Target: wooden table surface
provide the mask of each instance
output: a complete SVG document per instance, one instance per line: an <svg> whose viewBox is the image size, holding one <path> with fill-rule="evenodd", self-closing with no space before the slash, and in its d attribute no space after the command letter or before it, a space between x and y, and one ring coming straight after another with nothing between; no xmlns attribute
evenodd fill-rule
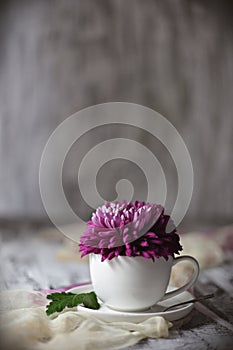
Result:
<svg viewBox="0 0 233 350"><path fill-rule="evenodd" d="M169 338L165 339L147 339L128 349L134 350L139 349L149 350L150 349L163 350L167 349L224 350L233 348L233 305L232 301L233 291L233 253L229 252L223 265L201 271L198 281L195 286L194 292L196 296L209 293L215 293L215 298L197 303L186 321L183 325L177 324L171 329ZM33 290L57 288L71 284L88 281L90 280L88 268L88 264L85 263L61 261L56 258L57 251L61 248L61 241L58 239L50 239L38 234L33 227L28 226L21 229L5 227L1 229L1 246L0 250L1 262L1 274L0 289L26 289Z"/></svg>

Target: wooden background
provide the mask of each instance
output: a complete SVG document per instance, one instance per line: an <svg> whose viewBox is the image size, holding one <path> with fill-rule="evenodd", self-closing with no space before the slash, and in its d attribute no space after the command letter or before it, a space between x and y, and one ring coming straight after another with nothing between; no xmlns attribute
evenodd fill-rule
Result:
<svg viewBox="0 0 233 350"><path fill-rule="evenodd" d="M0 10L0 109L1 123L0 218L25 217L46 217L39 194L38 173L40 157L47 139L60 122L73 113L87 106L108 101L125 101L138 103L153 108L168 118L182 135L190 152L194 168L195 183L192 201L187 217L196 222L203 220L223 223L232 221L233 195L233 160L232 156L233 136L233 11L232 1L164 0L78 0L32 0L1 1ZM67 169L64 180L68 197L79 206L79 196L74 195L76 184ZM171 175L170 189L176 186L176 177ZM141 135L132 131L132 135L141 140Z"/></svg>

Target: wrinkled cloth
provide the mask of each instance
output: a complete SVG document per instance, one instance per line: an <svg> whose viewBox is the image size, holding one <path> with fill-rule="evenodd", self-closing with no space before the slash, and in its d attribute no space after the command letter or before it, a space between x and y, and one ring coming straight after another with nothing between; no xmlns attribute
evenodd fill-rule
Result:
<svg viewBox="0 0 233 350"><path fill-rule="evenodd" d="M149 337L154 338L167 337L169 333L168 329L173 325L160 316L152 317L141 323L137 324L126 322L117 322L107 323L94 318L81 316L76 309L66 309L62 313L52 315L48 317L45 311L45 306L48 302L46 295L40 292L33 292L21 290L14 291L1 291L1 297L0 313L1 323L0 327L1 345L1 349L14 350L48 350L52 349L61 350L92 350L119 349L133 345L142 339Z"/></svg>

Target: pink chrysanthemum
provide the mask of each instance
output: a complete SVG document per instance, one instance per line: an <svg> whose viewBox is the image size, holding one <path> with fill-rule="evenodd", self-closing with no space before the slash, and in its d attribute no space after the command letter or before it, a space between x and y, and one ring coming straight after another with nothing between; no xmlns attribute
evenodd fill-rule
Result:
<svg viewBox="0 0 233 350"><path fill-rule="evenodd" d="M164 208L160 205L136 201L132 203L125 201L121 202L106 202L103 206L98 208L92 216L91 221L88 222L86 231L81 235L79 247L82 253L81 257L91 253L102 255L102 262L106 259L111 259L118 256L140 256L153 259L163 257L167 260L169 256L173 256L179 253L182 248L179 242L179 237L169 215L164 215Z"/></svg>

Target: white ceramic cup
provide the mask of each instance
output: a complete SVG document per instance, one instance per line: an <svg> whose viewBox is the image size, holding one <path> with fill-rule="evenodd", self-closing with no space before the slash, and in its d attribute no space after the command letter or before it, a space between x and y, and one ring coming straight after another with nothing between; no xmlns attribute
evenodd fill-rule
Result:
<svg viewBox="0 0 233 350"><path fill-rule="evenodd" d="M167 261L162 257L158 258L153 261L140 256L136 257L119 256L112 259L101 262L101 255L95 254L90 254L90 270L91 278L94 290L99 299L105 303L109 307L121 311L140 311L145 310L160 301L167 299L183 292L194 284L199 274L199 264L192 256L182 256L175 258L170 257ZM194 272L189 282L183 286L171 292L166 292L170 277L172 266L181 261L189 261L193 264Z"/></svg>

